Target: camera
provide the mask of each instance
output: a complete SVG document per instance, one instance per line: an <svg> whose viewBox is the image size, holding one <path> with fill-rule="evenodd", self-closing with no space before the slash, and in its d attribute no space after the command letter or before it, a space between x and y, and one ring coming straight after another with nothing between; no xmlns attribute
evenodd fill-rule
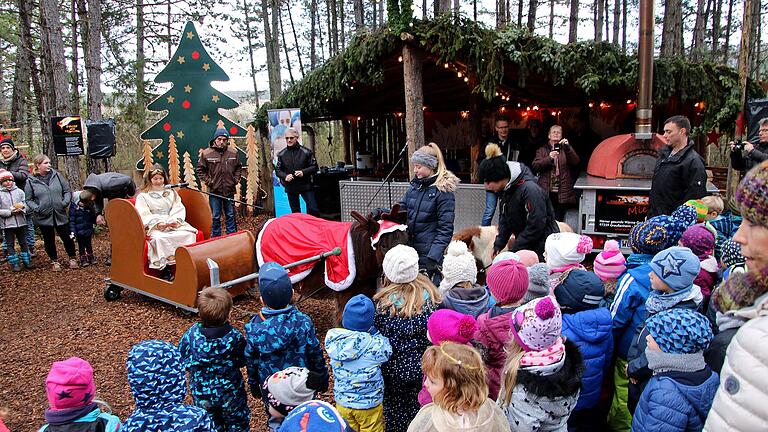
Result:
<svg viewBox="0 0 768 432"><path fill-rule="evenodd" d="M741 152L744 150L745 142L740 140L736 141L732 150L734 152Z"/></svg>
<svg viewBox="0 0 768 432"><path fill-rule="evenodd" d="M559 142L555 144L554 145L554 151L559 152L561 151L562 147L562 146Z"/></svg>

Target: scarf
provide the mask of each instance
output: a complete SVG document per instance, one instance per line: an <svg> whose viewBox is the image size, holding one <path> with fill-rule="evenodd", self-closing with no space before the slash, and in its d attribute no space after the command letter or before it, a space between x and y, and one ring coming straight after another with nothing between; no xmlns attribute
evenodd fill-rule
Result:
<svg viewBox="0 0 768 432"><path fill-rule="evenodd" d="M0 154L0 161L7 164L8 163L14 159L18 154L18 150L14 150L14 151L11 156L7 157L9 158L3 158Z"/></svg>
<svg viewBox="0 0 768 432"><path fill-rule="evenodd" d="M690 287L676 292L669 293L665 293L661 291L652 290L646 302L646 308L649 315L652 315L662 311L670 309L679 303L688 299L693 293L695 285L691 285Z"/></svg>
<svg viewBox="0 0 768 432"><path fill-rule="evenodd" d="M562 337L559 337L553 345L547 349L542 351L527 351L522 357L520 361L520 366L525 367L549 366L560 362L564 360L565 352L565 348Z"/></svg>
<svg viewBox="0 0 768 432"><path fill-rule="evenodd" d="M673 371L684 372L695 372L704 369L706 365L704 358L703 352L699 352L690 354L684 354L666 353L661 351L653 350L646 348L645 353L648 364L648 368L652 370L654 374Z"/></svg>
<svg viewBox="0 0 768 432"><path fill-rule="evenodd" d="M647 263L650 262L654 255L650 254L642 254L632 253L627 259L625 264L628 269L634 268Z"/></svg>

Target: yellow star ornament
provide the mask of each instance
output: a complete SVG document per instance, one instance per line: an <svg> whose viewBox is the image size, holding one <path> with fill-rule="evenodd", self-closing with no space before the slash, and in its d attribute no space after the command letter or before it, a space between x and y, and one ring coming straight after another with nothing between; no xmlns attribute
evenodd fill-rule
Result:
<svg viewBox="0 0 768 432"><path fill-rule="evenodd" d="M191 93L192 89L192 88L188 83L184 88L184 92L187 93Z"/></svg>
<svg viewBox="0 0 768 432"><path fill-rule="evenodd" d="M171 95L167 97L167 102L170 104L174 103L175 98Z"/></svg>
<svg viewBox="0 0 768 432"><path fill-rule="evenodd" d="M204 63L202 67L203 70L207 72L208 70L209 72L210 67L211 66L207 63Z"/></svg>
<svg viewBox="0 0 768 432"><path fill-rule="evenodd" d="M191 31L186 33L186 37L189 39L193 39L194 37L193 31L192 33Z"/></svg>
<svg viewBox="0 0 768 432"><path fill-rule="evenodd" d="M215 103L219 102L220 99L218 95L213 95L212 98L212 102L216 102Z"/></svg>
<svg viewBox="0 0 768 432"><path fill-rule="evenodd" d="M184 56L180 56L177 58L177 62L180 64L184 64L185 62L185 58Z"/></svg>
<svg viewBox="0 0 768 432"><path fill-rule="evenodd" d="M185 134L184 133L183 131L178 131L176 134L176 135L179 139L183 139Z"/></svg>
<svg viewBox="0 0 768 432"><path fill-rule="evenodd" d="M162 158L164 157L164 153L161 151L157 151L155 154L156 157L158 158Z"/></svg>
<svg viewBox="0 0 768 432"><path fill-rule="evenodd" d="M206 114L202 116L202 121L207 123L209 120L210 119L208 115Z"/></svg>

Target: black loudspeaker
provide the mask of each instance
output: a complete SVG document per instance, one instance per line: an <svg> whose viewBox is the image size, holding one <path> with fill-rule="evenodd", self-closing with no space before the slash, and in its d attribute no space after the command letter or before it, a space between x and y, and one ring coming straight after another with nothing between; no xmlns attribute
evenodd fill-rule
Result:
<svg viewBox="0 0 768 432"><path fill-rule="evenodd" d="M102 159L115 156L116 152L116 140L115 129L116 125L113 119L94 121L90 120L86 121L88 142L88 153L91 158Z"/></svg>
<svg viewBox="0 0 768 432"><path fill-rule="evenodd" d="M768 118L768 99L754 99L747 102L747 114L746 119L747 123L748 141L752 143L756 143L759 141L758 136L759 125L758 124L761 119Z"/></svg>

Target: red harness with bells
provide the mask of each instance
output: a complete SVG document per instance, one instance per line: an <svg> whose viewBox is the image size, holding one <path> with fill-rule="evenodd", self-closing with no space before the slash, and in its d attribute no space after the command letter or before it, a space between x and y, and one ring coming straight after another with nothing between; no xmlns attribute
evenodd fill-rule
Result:
<svg viewBox="0 0 768 432"><path fill-rule="evenodd" d="M325 261L325 284L336 292L349 288L356 276L354 253L350 231L352 223L329 221L299 212L268 220L259 234L256 243L256 253L259 266L267 262L275 262L284 265L314 256L331 250L336 247L340 247L342 251L340 255L327 257ZM408 226L381 219L378 232L371 238L371 244L374 249L382 235L399 230L405 231ZM292 283L300 282L309 274L316 263L312 262L288 269Z"/></svg>

